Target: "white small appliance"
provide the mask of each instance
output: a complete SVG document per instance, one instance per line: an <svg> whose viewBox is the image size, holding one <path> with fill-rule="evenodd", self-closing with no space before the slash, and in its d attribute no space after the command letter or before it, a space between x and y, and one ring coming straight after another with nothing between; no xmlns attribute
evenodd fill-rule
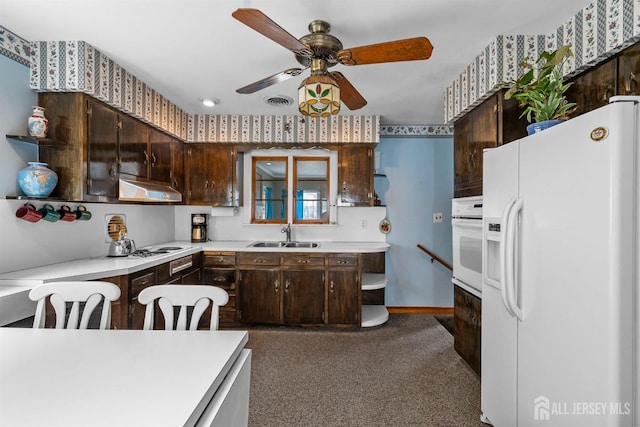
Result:
<svg viewBox="0 0 640 427"><path fill-rule="evenodd" d="M482 290L482 228L483 200L482 196L472 196L452 199L452 237L453 259L453 273L452 282L473 295L481 298Z"/></svg>

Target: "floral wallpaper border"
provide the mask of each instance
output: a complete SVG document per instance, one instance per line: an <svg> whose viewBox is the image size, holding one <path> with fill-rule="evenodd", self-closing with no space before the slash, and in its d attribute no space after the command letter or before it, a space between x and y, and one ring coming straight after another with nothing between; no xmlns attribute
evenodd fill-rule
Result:
<svg viewBox="0 0 640 427"><path fill-rule="evenodd" d="M594 0L556 29L556 31L546 35L499 35L482 51L476 57L451 84L445 91L444 119L445 123L450 123L470 110L498 90L499 82L515 79L522 71L517 65L526 56L537 57L543 50L552 50L561 45L571 44L575 56L565 64L565 75L569 77L597 64L623 49L640 40L640 0Z"/></svg>
<svg viewBox="0 0 640 427"><path fill-rule="evenodd" d="M29 66L31 61L31 47L30 43L4 27L0 26L0 54L8 57L26 66Z"/></svg>
<svg viewBox="0 0 640 427"><path fill-rule="evenodd" d="M324 119L311 119L300 116L207 115L188 114L102 53L84 41L41 41L30 43L32 48L30 82L31 88L38 91L80 91L91 95L150 124L166 131L188 142L214 142L291 143L379 143L379 116L337 116Z"/></svg>
<svg viewBox="0 0 640 427"><path fill-rule="evenodd" d="M383 137L453 137L453 126L449 125L380 125L380 136Z"/></svg>

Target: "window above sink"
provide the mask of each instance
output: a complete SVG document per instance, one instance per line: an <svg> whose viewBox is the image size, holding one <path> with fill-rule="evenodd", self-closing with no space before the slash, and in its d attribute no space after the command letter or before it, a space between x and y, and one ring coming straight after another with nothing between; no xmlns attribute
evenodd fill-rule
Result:
<svg viewBox="0 0 640 427"><path fill-rule="evenodd" d="M310 149L278 149L254 150L244 155L244 205L251 208L246 211L244 222L254 224L336 224L337 176L337 152L321 148Z"/></svg>

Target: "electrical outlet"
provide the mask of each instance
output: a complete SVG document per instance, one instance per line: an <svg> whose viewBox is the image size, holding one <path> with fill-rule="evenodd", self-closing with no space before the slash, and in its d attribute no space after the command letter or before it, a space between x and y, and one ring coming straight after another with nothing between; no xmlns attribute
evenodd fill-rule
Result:
<svg viewBox="0 0 640 427"><path fill-rule="evenodd" d="M433 222L435 223L439 223L443 221L443 216L442 212L437 212L433 213Z"/></svg>
<svg viewBox="0 0 640 427"><path fill-rule="evenodd" d="M361 219L361 228L366 229L367 227L367 220L365 219Z"/></svg>

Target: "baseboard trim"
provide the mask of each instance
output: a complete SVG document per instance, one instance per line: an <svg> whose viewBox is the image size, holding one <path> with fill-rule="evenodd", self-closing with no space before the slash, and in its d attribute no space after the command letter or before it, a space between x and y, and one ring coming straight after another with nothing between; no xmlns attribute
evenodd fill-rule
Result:
<svg viewBox="0 0 640 427"><path fill-rule="evenodd" d="M414 314L431 314L438 315L449 314L453 314L455 308L451 307L411 307L401 306L391 307L387 306L388 313Z"/></svg>

